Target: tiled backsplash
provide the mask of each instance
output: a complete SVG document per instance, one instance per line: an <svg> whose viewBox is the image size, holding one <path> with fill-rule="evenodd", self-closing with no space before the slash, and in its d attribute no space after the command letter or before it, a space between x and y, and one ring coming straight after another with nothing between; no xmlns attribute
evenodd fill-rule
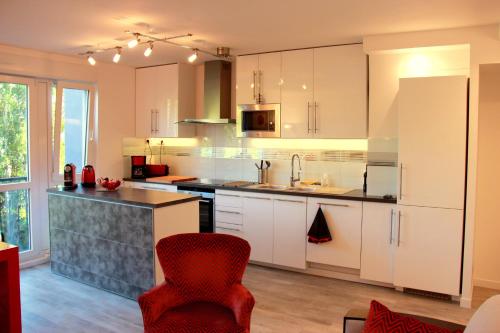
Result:
<svg viewBox="0 0 500 333"><path fill-rule="evenodd" d="M294 139L257 139L235 138L235 125L221 125L219 126L198 126L197 130L198 136L192 139L163 139L164 143L163 148L159 147L162 139L151 139L151 152L143 138L125 138L123 144L124 165L125 175L130 175L130 155L147 155L149 164L152 155L152 163L160 163L160 149L161 151L161 162L169 164L171 174L231 180L238 180L257 181L257 171L255 163L260 163L261 159L270 161L269 182L280 184L288 184L291 174L291 156L296 153L301 157L302 173L302 179L320 180L323 174L327 174L331 186L354 188L361 188L367 159L367 140L318 140L306 139L302 140Z"/></svg>

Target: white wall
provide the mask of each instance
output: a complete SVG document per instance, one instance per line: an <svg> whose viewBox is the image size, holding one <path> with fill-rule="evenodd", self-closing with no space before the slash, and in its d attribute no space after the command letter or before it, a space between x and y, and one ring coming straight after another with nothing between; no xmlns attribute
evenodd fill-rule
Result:
<svg viewBox="0 0 500 333"><path fill-rule="evenodd" d="M474 279L475 285L500 289L500 262L497 257L500 252L500 243L498 239L500 232L500 212L498 208L498 190L500 186L500 178L498 174L500 167L500 155L498 151L498 144L500 140L500 96L499 92L500 82L500 64L480 65L479 82L479 111L478 164L476 222L476 232L474 248Z"/></svg>
<svg viewBox="0 0 500 333"><path fill-rule="evenodd" d="M0 44L0 74L25 76L48 79L76 81L96 84L98 94L98 124L96 140L96 170L97 176L109 176L114 178L123 177L122 156L122 138L134 136L135 132L135 70L130 67L120 65L99 63L94 67L90 66L85 59L58 55L39 51L8 46ZM46 251L49 247L48 226L46 203L41 212L33 212L33 214L43 214L42 225L36 226L36 230L41 230L41 248ZM47 198L45 191L49 183L41 184L40 200L46 202Z"/></svg>
<svg viewBox="0 0 500 333"><path fill-rule="evenodd" d="M476 214L477 162L478 132L479 98L479 64L500 62L500 45L498 24L478 27L416 32L371 36L364 37L364 48L368 53L372 52L395 49L449 45L470 44L470 71L469 132L469 151L467 187L466 221L464 253L463 282L461 305L470 307L472 297L474 241L480 242L480 239L474 240Z"/></svg>

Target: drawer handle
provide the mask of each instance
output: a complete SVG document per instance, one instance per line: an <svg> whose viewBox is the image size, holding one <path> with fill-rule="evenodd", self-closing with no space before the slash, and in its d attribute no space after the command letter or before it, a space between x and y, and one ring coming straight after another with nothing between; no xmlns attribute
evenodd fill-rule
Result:
<svg viewBox="0 0 500 333"><path fill-rule="evenodd" d="M241 231L241 229L231 228L216 226L216 229L228 230L235 231Z"/></svg>
<svg viewBox="0 0 500 333"><path fill-rule="evenodd" d="M240 196L238 195L221 194L217 194L217 196L233 197L240 198Z"/></svg>
<svg viewBox="0 0 500 333"><path fill-rule="evenodd" d="M217 210L215 211L221 213L225 213L234 214L241 215L241 213L240 212L232 211L221 210Z"/></svg>
<svg viewBox="0 0 500 333"><path fill-rule="evenodd" d="M306 203L303 201L292 200L286 199L274 199L277 201L286 202L301 203Z"/></svg>
<svg viewBox="0 0 500 333"><path fill-rule="evenodd" d="M348 207L350 206L346 204L342 204L326 203L318 203L319 206L323 206L321 205L327 206L342 207Z"/></svg>
<svg viewBox="0 0 500 333"><path fill-rule="evenodd" d="M244 198L251 199L266 200L273 200L270 198L254 197L244 196Z"/></svg>

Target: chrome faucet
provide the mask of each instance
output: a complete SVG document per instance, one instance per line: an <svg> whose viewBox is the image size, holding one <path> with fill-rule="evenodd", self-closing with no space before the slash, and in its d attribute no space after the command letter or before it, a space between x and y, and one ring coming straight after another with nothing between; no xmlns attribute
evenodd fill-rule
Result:
<svg viewBox="0 0 500 333"><path fill-rule="evenodd" d="M298 154L294 154L292 157L291 164L291 171L290 186L293 187L295 186L295 182L298 181L300 181L301 171L302 171L300 161L300 157ZM298 178L294 178L294 163L296 157L298 160L299 167L298 174Z"/></svg>

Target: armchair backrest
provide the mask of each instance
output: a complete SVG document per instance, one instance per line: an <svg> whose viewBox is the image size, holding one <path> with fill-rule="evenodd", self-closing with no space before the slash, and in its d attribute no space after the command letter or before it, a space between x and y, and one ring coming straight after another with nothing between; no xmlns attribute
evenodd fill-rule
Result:
<svg viewBox="0 0 500 333"><path fill-rule="evenodd" d="M467 325L464 333L496 333L500 331L500 295L495 295L484 302L478 309L474 314Z"/></svg>
<svg viewBox="0 0 500 333"><path fill-rule="evenodd" d="M157 253L165 278L166 282L179 288L185 295L194 301L208 301L217 302L224 298L228 289L236 283L241 283L244 271L248 262L250 253L250 246L247 241L237 237L222 234L192 233L190 234L179 234L161 239L156 246Z"/></svg>

